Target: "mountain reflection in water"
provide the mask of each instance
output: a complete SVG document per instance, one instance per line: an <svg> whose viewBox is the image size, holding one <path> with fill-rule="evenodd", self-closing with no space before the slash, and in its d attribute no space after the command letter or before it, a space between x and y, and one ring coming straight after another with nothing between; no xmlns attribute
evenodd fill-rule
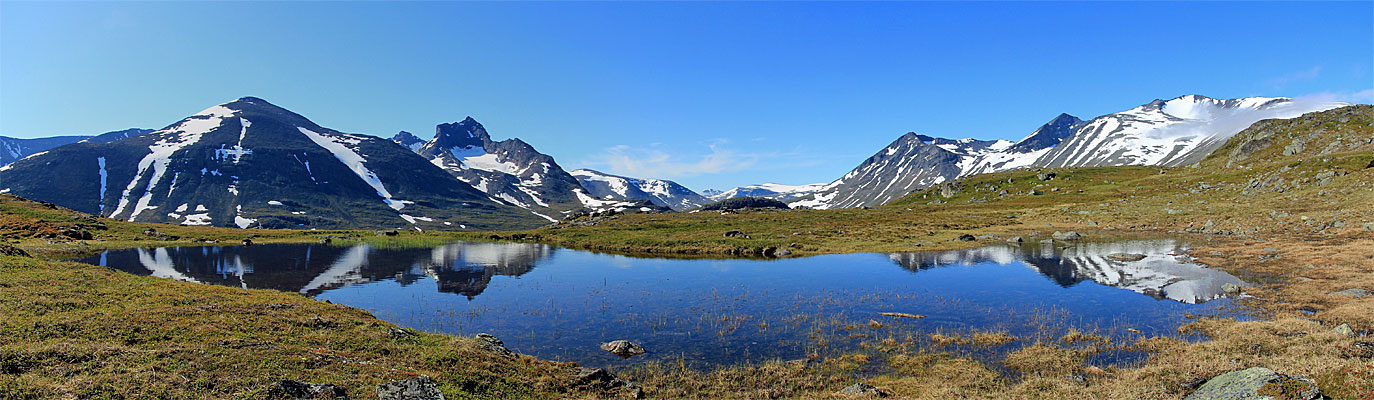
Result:
<svg viewBox="0 0 1374 400"><path fill-rule="evenodd" d="M1246 287L1244 282L1230 274L1194 263L1183 253L1187 248L1175 240L1142 240L1140 241L1068 243L1054 242L996 245L964 250L889 254L892 260L906 269L916 272L939 266L968 265L991 263L1002 265L1021 263L1035 270L1062 287L1068 287L1087 281L1129 290L1159 299L1168 299L1191 304L1207 302L1224 296L1223 285L1228 283ZM1138 254L1146 256L1138 261L1119 261L1107 257L1113 253Z"/></svg>
<svg viewBox="0 0 1374 400"><path fill-rule="evenodd" d="M340 287L382 280L393 280L407 286L424 275L437 281L440 291L474 297L482 293L495 275L520 276L532 270L538 262L551 256L554 250L547 245L508 243L454 243L431 248L393 249L377 248L364 243L348 247L317 244L268 244L251 246L144 248L107 251L98 256L77 261L110 267L132 273L193 282L297 292L313 296Z"/></svg>

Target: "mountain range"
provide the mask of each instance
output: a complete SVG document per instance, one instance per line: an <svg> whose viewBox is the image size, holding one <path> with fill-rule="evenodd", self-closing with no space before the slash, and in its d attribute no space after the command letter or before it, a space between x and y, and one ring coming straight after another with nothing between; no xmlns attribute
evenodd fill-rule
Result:
<svg viewBox="0 0 1374 400"><path fill-rule="evenodd" d="M520 229L536 227L589 211L651 212L686 211L732 197L763 197L818 209L878 206L918 190L969 175L1014 169L1123 165L1183 166L1200 160L1236 133L1258 120L1293 117L1346 104L1259 97L1226 100L1190 95L1167 100L1155 100L1132 109L1085 120L1066 114L1058 115L1019 141L966 139L952 140L908 132L836 180L808 185L758 184L699 194L672 181L619 176L588 169L564 170L553 158L518 138L495 141L474 118L437 125L429 141L402 130L389 140L320 127L304 117L255 97L247 97L212 107L159 130L131 129L89 137L69 136L34 139L0 138L0 190L98 215L132 221L233 227L294 228Z"/></svg>

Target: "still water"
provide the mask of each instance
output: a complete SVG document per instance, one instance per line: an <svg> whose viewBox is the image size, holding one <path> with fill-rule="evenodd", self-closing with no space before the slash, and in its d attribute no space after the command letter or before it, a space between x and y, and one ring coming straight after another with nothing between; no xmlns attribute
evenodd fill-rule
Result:
<svg viewBox="0 0 1374 400"><path fill-rule="evenodd" d="M701 366L802 357L855 350L885 338L923 338L926 334L997 330L1023 337L1054 337L1071 328L1121 339L1139 335L1174 335L1188 315L1217 314L1231 305L1222 288L1224 284L1246 285L1239 278L1189 262L1183 242L1159 240L1078 244L1067 247L1039 243L1020 245L999 244L970 250L883 254L847 254L773 260L651 259L602 254L534 244L459 242L431 248L393 249L360 245L286 244L113 250L81 261L134 273L211 284L290 291L371 311L379 318L420 330L466 335L487 332L498 336L515 352L591 366L610 366L679 358ZM598 350L598 343L624 338L643 345L650 353L626 360ZM1122 363L1139 359L1127 353L1114 353L1101 363ZM1107 256L1116 252L1146 255L1139 261L1118 261ZM886 317L877 312L899 312L926 316L923 320Z"/></svg>

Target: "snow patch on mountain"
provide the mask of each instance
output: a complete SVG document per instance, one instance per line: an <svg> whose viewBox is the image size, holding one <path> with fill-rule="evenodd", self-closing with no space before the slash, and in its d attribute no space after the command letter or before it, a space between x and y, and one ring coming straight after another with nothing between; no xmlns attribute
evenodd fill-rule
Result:
<svg viewBox="0 0 1374 400"><path fill-rule="evenodd" d="M398 211L402 210L409 201L394 199L378 177L364 165L366 160L360 155L346 145L349 144L358 144L358 139L329 137L302 127L296 127L299 131L321 147L331 152L339 161L343 163L359 177L372 187L388 206Z"/></svg>
<svg viewBox="0 0 1374 400"><path fill-rule="evenodd" d="M202 111L180 122L171 128L151 134L161 138L150 147L150 153L140 160L135 177L126 187L115 210L111 213L111 217L117 216L127 208L132 194L144 176L149 176L143 195L138 199L133 209L128 216L128 221L134 221L141 212L155 207L149 205L152 199L152 190L164 175L174 153L199 141L203 135L220 126L223 120L234 115L234 110L218 105Z"/></svg>

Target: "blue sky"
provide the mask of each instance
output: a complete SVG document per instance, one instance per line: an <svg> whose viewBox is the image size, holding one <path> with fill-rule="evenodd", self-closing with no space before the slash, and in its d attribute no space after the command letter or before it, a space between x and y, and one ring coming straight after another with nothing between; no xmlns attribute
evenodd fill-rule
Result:
<svg viewBox="0 0 1374 400"><path fill-rule="evenodd" d="M1128 109L1151 100L1196 93L1221 98L1256 96L1323 96L1364 103L1374 101L1374 2L1040 3L891 3L701 3L570 2L566 3L166 2L110 2L84 3L0 1L0 135L22 137L97 133L130 127L161 128L199 110L243 96L259 96L336 130L389 137L401 129L431 137L434 125L473 116L498 140L518 136L569 169L586 167L635 176L673 179L697 190L766 182L800 184L833 180L907 131L952 138L1018 139L1063 111L1084 118Z"/></svg>

